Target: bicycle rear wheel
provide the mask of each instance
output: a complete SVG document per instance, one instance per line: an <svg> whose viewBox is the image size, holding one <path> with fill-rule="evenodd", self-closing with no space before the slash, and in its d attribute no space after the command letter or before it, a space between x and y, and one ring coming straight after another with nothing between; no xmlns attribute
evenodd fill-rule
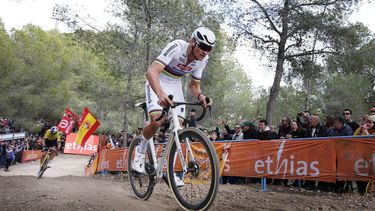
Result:
<svg viewBox="0 0 375 211"><path fill-rule="evenodd" d="M50 159L50 156L47 154L44 158L44 159L41 165L40 164L40 168L38 172L37 179L40 179L41 178L48 167L47 165Z"/></svg>
<svg viewBox="0 0 375 211"><path fill-rule="evenodd" d="M179 133L179 137L182 147L183 155L188 168L186 173L181 179L182 171L181 162L177 150L176 144L174 142L168 155L168 180L173 194L181 207L187 210L205 210L209 208L215 199L217 192L219 181L219 164L218 157L212 143L209 141L207 136L201 131L195 128L186 128ZM183 146L186 141L190 143L195 161L192 161L185 149L187 145ZM180 179L184 182L182 186L180 181L175 181Z"/></svg>
<svg viewBox="0 0 375 211"><path fill-rule="evenodd" d="M153 172L153 162L149 146L148 144L148 149L146 155L145 163L146 173L140 173L132 169L132 162L134 158L135 152L140 144L141 140L141 138L140 137L136 137L131 143L128 150L128 176L131 187L133 191L137 198L141 199L146 200L150 197L152 193L154 188L155 176L150 174L154 173Z"/></svg>

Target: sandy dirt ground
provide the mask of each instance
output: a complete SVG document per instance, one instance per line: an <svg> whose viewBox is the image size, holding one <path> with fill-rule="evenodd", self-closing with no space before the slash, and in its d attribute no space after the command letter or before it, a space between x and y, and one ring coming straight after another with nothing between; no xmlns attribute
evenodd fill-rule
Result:
<svg viewBox="0 0 375 211"><path fill-rule="evenodd" d="M93 177L83 177L83 169L89 158L85 156L60 154L51 164L51 168L47 170L41 179L36 179L36 173L39 163L33 162L11 166L9 172L0 171L0 210L154 210L181 210L175 201L167 185L162 182L156 186L152 197L146 201L136 199L131 190L126 175L97 175ZM281 186L267 186L273 191L269 192L259 192L260 184L253 184L249 185L221 185L216 199L210 210L336 210L375 210L375 198L369 195L349 194L339 194L326 192L302 191Z"/></svg>

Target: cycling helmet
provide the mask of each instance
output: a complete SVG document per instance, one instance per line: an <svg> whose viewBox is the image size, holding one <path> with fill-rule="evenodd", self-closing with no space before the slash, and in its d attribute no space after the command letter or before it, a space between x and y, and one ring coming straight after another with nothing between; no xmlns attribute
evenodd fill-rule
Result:
<svg viewBox="0 0 375 211"><path fill-rule="evenodd" d="M209 51L211 50L214 45L215 47L216 38L214 33L209 29L205 27L198 27L197 30L196 28L192 34L192 38L194 38L199 46L202 50Z"/></svg>
<svg viewBox="0 0 375 211"><path fill-rule="evenodd" d="M51 127L50 131L52 132L50 133L55 133L59 130L58 129L56 126L52 126L54 127Z"/></svg>

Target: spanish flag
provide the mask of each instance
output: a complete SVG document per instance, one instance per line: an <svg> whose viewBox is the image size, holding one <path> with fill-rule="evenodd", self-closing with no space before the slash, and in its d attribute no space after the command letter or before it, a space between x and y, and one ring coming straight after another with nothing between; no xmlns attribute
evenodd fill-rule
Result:
<svg viewBox="0 0 375 211"><path fill-rule="evenodd" d="M78 145L82 145L80 146L84 147L85 143L90 136L91 135L93 134L95 130L99 127L100 123L91 113L87 107L85 107L79 121L78 126L79 127L75 142Z"/></svg>

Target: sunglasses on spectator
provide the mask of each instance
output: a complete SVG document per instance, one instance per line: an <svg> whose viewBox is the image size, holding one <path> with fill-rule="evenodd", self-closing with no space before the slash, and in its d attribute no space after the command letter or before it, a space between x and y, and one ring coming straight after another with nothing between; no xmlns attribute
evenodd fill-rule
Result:
<svg viewBox="0 0 375 211"><path fill-rule="evenodd" d="M197 40L196 43L200 49L204 51L209 52L212 50L212 46L207 45L203 43L199 43Z"/></svg>
<svg viewBox="0 0 375 211"><path fill-rule="evenodd" d="M375 110L372 110L369 112L374 113L375 113Z"/></svg>
<svg viewBox="0 0 375 211"><path fill-rule="evenodd" d="M350 113L348 113L344 112L343 115L350 115Z"/></svg>
<svg viewBox="0 0 375 211"><path fill-rule="evenodd" d="M242 127L235 127L235 129L240 129Z"/></svg>

